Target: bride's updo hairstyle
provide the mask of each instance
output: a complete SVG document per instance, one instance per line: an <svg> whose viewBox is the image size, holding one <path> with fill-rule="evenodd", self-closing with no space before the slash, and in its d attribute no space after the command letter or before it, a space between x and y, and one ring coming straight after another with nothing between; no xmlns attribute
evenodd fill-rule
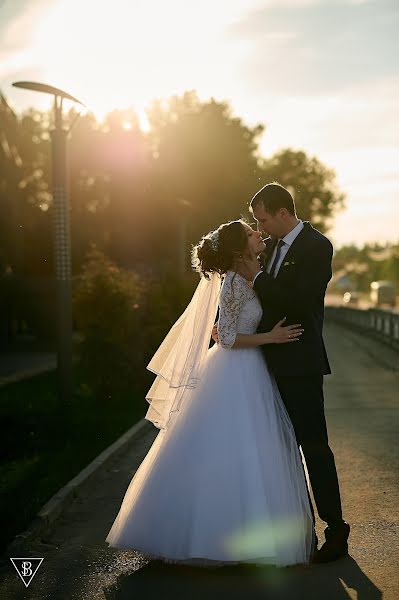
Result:
<svg viewBox="0 0 399 600"><path fill-rule="evenodd" d="M197 245L193 247L191 256L193 269L202 274L205 278L209 279L210 274L215 272L221 275L225 274L229 269L234 270L234 266L237 259L244 253L248 246L248 236L244 226L245 221L242 219L223 224L216 230L209 233L202 238Z"/></svg>

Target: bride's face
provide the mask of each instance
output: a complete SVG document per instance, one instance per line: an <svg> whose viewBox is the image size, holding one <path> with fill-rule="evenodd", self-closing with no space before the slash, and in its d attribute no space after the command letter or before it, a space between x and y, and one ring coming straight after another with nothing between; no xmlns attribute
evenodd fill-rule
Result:
<svg viewBox="0 0 399 600"><path fill-rule="evenodd" d="M265 244L262 240L262 236L261 232L255 230L247 224L243 225L246 230L248 238L248 251L256 255L260 254L265 248Z"/></svg>

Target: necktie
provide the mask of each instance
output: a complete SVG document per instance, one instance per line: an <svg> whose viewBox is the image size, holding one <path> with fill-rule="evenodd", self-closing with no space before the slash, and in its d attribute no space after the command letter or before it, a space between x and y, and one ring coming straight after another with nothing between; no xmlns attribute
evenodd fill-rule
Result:
<svg viewBox="0 0 399 600"><path fill-rule="evenodd" d="M273 278L275 275L275 270L279 259L281 254L281 250L285 243L282 239L280 239L277 246L277 251L272 265L269 273Z"/></svg>

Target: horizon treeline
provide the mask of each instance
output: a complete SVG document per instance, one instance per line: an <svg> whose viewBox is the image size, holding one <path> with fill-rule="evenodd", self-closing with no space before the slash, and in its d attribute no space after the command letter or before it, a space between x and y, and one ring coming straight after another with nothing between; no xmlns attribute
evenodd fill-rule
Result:
<svg viewBox="0 0 399 600"><path fill-rule="evenodd" d="M154 101L147 111L148 130L143 130L135 113L132 109L111 111L100 123L91 112L76 119L68 140L69 190L73 274L80 272L87 252L93 245L121 266L128 269L172 270L183 260L190 269L190 249L203 235L223 222L249 215L247 208L252 195L264 184L276 180L290 189L296 200L298 215L328 234L336 213L344 208L345 194L338 188L334 171L304 151L284 148L269 157L262 156L259 147L260 136L265 132L264 124L248 127L242 119L234 115L228 103L214 100L200 101L194 90L168 99ZM51 151L50 135L52 113L31 109L16 115L1 95L0 103L0 273L6 270L29 276L49 277L53 274ZM72 109L65 116L66 127L75 120L76 112Z"/></svg>

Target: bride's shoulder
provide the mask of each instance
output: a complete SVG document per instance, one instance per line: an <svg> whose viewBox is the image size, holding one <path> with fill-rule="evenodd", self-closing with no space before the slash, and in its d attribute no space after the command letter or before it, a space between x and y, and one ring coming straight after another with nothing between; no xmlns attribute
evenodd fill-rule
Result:
<svg viewBox="0 0 399 600"><path fill-rule="evenodd" d="M236 280L239 282L247 284L248 283L246 279L241 275L237 272L232 270L229 270L226 272L225 279Z"/></svg>
<svg viewBox="0 0 399 600"><path fill-rule="evenodd" d="M225 276L222 284L222 288L225 292L232 291L233 293L237 291L242 293L250 290L251 289L247 280L238 273L234 271L228 270Z"/></svg>

